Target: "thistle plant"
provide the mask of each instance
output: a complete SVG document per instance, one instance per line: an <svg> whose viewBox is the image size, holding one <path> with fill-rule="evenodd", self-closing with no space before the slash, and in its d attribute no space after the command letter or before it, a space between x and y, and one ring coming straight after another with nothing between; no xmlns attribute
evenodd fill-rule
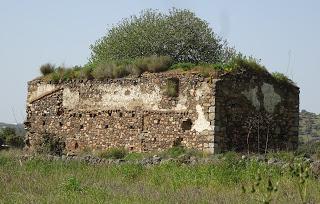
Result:
<svg viewBox="0 0 320 204"><path fill-rule="evenodd" d="M248 193L254 196L256 201L260 203L267 204L271 203L271 202L273 199L275 194L278 190L278 183L274 184L271 179L272 178L268 177L267 184L265 185L264 186L263 181L260 173L259 172L255 180L255 181L249 188L245 188L245 186L242 186L242 192L246 194L247 193Z"/></svg>
<svg viewBox="0 0 320 204"><path fill-rule="evenodd" d="M310 176L310 170L308 165L306 164L298 163L300 164L291 165L290 168L291 177L296 178L296 185L298 189L299 195L302 202L303 203L307 203L307 180Z"/></svg>

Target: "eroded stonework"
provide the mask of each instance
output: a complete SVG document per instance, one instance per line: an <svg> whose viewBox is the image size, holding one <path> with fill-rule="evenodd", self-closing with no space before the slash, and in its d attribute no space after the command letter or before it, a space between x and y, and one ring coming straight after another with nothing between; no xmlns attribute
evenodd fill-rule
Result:
<svg viewBox="0 0 320 204"><path fill-rule="evenodd" d="M155 74L146 73L139 77L116 79L111 79L104 81L89 80L83 81L77 80L55 84L51 84L38 79L32 81L28 83L27 117L25 124L28 130L28 143L29 149L36 149L44 140L44 135L57 138L65 144L65 152L77 152L85 150L103 150L113 147L122 147L134 152L163 150L176 145L180 145L212 153L230 150L245 151L248 147L247 140L249 128L252 135L249 135L249 145L250 151L261 151L264 147L281 149L296 147L299 107L299 89L292 85L284 86L278 83L270 75L260 75L249 71L241 74L229 73L215 73L205 77L196 72L167 72ZM177 83L177 96L168 96L165 89L170 79ZM258 142L255 135L256 129L260 129ZM260 120L259 116L268 118L271 120ZM255 122L251 122L255 117L259 119ZM254 125L259 121L260 127ZM269 143L265 143L267 136Z"/></svg>

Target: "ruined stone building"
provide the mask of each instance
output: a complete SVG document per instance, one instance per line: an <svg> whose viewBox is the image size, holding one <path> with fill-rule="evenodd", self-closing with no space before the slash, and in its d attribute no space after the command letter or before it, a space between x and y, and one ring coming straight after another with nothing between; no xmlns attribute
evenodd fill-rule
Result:
<svg viewBox="0 0 320 204"><path fill-rule="evenodd" d="M27 119L25 123L28 133L27 145L31 149L37 148L41 143L45 134L64 142L66 152L75 152L85 150L102 150L114 147L120 147L135 152L161 150L178 145L214 153L224 151L263 151L267 149L292 149L296 147L298 142L299 110L299 88L292 84L279 82L268 73L249 70L233 72L215 72L205 76L199 72L191 71L170 71L159 73L145 73L138 77L131 77L115 79L108 79L104 81L90 80L74 80L55 84L43 81L39 78L28 83L27 113Z"/></svg>

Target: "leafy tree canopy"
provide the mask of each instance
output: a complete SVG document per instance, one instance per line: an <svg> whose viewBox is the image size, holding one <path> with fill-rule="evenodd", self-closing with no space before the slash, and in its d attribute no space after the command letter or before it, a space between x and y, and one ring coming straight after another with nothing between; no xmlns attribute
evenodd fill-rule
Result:
<svg viewBox="0 0 320 204"><path fill-rule="evenodd" d="M235 52L233 48L228 47L227 43L217 36L208 25L208 23L198 17L192 12L188 10L172 9L167 14L161 13L155 10L146 10L141 12L139 16L134 15L129 18L124 19L118 24L114 26L108 31L106 35L97 41L90 47L92 52L90 62L95 65L106 61L123 60L129 60L145 56L150 56L154 55L161 56L170 56L174 61L174 63L185 62L197 63L201 62L212 63L223 63L227 61L233 56Z"/></svg>

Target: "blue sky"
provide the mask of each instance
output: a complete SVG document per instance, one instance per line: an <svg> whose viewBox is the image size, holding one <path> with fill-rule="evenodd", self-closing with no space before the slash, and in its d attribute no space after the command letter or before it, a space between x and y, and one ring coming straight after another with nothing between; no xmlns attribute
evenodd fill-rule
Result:
<svg viewBox="0 0 320 204"><path fill-rule="evenodd" d="M253 0L231 1L224 1L202 0L197 1L185 0L123 0L111 1L57 0L53 1L37 0L0 0L0 84L1 90L0 99L0 121L13 123L23 121L25 117L25 105L27 90L27 81L39 76L39 66L47 62L56 64L79 65L86 63L90 54L89 46L106 33L108 27L133 14L137 14L143 9L151 8L166 11L172 7L189 9L193 11L200 17L208 22L215 32L224 38L239 51L247 55L251 55L259 59L271 71L283 72L292 78L301 87L301 109L306 109L320 114L320 81L319 77L320 73L320 1L279 0L257 1Z"/></svg>

